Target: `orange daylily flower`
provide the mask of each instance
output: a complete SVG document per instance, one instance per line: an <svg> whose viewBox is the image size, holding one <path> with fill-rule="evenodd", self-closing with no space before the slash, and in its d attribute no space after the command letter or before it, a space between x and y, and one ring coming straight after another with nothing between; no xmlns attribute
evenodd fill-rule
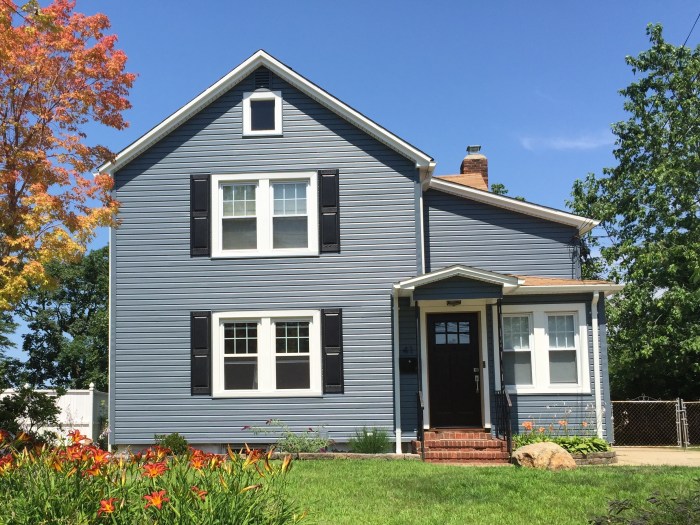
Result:
<svg viewBox="0 0 700 525"><path fill-rule="evenodd" d="M91 467L83 472L83 476L86 477L91 477L96 476L101 474L101 465L97 464L93 464Z"/></svg>
<svg viewBox="0 0 700 525"><path fill-rule="evenodd" d="M145 508L148 508L149 506L156 507L159 511L165 502L169 501L169 498L165 497L164 496L166 492L164 489L159 491L155 491L148 495L143 496L147 501Z"/></svg>
<svg viewBox="0 0 700 525"><path fill-rule="evenodd" d="M539 427L538 430L539 433L543 433L545 432L545 428L543 427Z"/></svg>
<svg viewBox="0 0 700 525"><path fill-rule="evenodd" d="M78 429L71 430L67 435L70 439L72 444L76 444L80 443L84 444L88 444L93 443L91 439L81 433Z"/></svg>
<svg viewBox="0 0 700 525"><path fill-rule="evenodd" d="M190 467L196 470L201 470L204 466L205 462L205 458L202 457L198 455L193 455L189 462Z"/></svg>
<svg viewBox="0 0 700 525"><path fill-rule="evenodd" d="M200 489L196 486L192 486L191 489L196 496L202 501L204 501L208 492L209 491L202 490Z"/></svg>
<svg viewBox="0 0 700 525"><path fill-rule="evenodd" d="M157 463L148 463L143 465L144 475L145 476L150 478L154 478L159 476L165 473L168 469L165 462L159 462Z"/></svg>
<svg viewBox="0 0 700 525"><path fill-rule="evenodd" d="M583 421L581 425L582 425L583 428L586 428L588 426L588 422L587 421Z"/></svg>
<svg viewBox="0 0 700 525"><path fill-rule="evenodd" d="M13 457L10 453L0 458L0 474L8 472L12 469L13 465Z"/></svg>
<svg viewBox="0 0 700 525"><path fill-rule="evenodd" d="M0 443L8 442L11 441L11 435L8 431L1 429L0 430Z"/></svg>
<svg viewBox="0 0 700 525"><path fill-rule="evenodd" d="M531 431L533 427L533 423L529 421L526 421L522 423L522 427L527 431Z"/></svg>
<svg viewBox="0 0 700 525"><path fill-rule="evenodd" d="M98 516L115 513L116 507L114 503L118 498L112 497L113 498L105 499L100 501L100 507L98 510Z"/></svg>
<svg viewBox="0 0 700 525"><path fill-rule="evenodd" d="M564 427L568 425L568 422L565 420L559 420L558 423L560 426L564 426Z"/></svg>

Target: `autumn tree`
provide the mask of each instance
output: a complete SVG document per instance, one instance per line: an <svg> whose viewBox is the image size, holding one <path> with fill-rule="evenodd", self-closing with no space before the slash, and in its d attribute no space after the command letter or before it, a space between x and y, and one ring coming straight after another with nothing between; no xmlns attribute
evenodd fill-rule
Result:
<svg viewBox="0 0 700 525"><path fill-rule="evenodd" d="M30 287L49 284L45 265L56 259L70 260L83 253L97 226L111 225L118 205L110 196L112 181L108 175L93 175L89 172L112 156L107 148L90 142L86 127L95 123L119 129L127 126L122 114L130 105L126 98L135 76L125 71L126 55L115 47L117 38L106 33L110 26L108 18L101 14L87 16L73 11L76 2L56 0L41 10L35 0L21 7L12 0L0 0L0 313L10 310Z"/></svg>
<svg viewBox="0 0 700 525"><path fill-rule="evenodd" d="M615 398L629 398L643 394L660 398L700 398L700 45L693 50L684 46L675 47L663 39L661 25L647 27L651 48L626 60L637 79L621 91L629 118L612 127L617 138L614 153L618 166L605 170L601 176L590 175L584 180L575 183L571 205L575 212L602 220L597 234L586 239L592 254L600 253L600 257L588 257L583 271L589 276L601 275L626 284L624 291L613 298L608 307L611 386Z"/></svg>

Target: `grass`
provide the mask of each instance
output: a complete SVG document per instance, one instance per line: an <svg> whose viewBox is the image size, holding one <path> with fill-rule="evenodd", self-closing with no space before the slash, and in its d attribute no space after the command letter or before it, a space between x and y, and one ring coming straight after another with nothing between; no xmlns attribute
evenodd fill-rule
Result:
<svg viewBox="0 0 700 525"><path fill-rule="evenodd" d="M683 467L589 467L570 472L546 472L504 467L465 467L428 464L415 461L349 460L327 460L323 461L296 461L289 480L291 492L310 512L311 522L319 525L368 524L460 524L506 523L512 525L547 523L551 525L586 524L592 516L605 513L609 499L627 499L641 502L655 492L665 493L688 490L696 485L692 481L700 476L700 469Z"/></svg>

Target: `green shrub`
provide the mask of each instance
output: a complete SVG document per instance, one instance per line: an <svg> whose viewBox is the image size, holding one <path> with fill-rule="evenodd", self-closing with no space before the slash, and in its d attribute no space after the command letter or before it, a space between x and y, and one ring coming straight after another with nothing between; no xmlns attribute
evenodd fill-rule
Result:
<svg viewBox="0 0 700 525"><path fill-rule="evenodd" d="M183 436L178 433L172 433L170 434L154 434L155 444L161 447L169 449L174 455L183 455L188 453L188 442Z"/></svg>
<svg viewBox="0 0 700 525"><path fill-rule="evenodd" d="M597 437L581 436L557 436L546 434L524 433L513 436L513 447L516 448L534 443L545 442L552 442L557 444L572 454L589 454L595 452L604 452L610 450L610 445L603 439Z"/></svg>
<svg viewBox="0 0 700 525"><path fill-rule="evenodd" d="M322 451L326 451L333 441L326 436L321 435L320 430L310 427L305 431L298 433L293 432L285 423L277 419L271 419L266 422L266 428L256 427L244 427L244 429L249 429L255 434L276 434L278 438L275 446L279 451L286 452L298 455L300 453L312 453Z"/></svg>
<svg viewBox="0 0 700 525"><path fill-rule="evenodd" d="M694 525L700 523L700 492L696 485L695 490L691 490L681 494L671 495L654 495L641 504L632 503L628 500L610 502L607 514L596 517L588 522L592 525L616 524L621 525Z"/></svg>
<svg viewBox="0 0 700 525"><path fill-rule="evenodd" d="M371 454L374 453L384 453L390 450L391 444L387 431L374 428L370 429L365 427L357 431L354 437L349 440L350 452Z"/></svg>

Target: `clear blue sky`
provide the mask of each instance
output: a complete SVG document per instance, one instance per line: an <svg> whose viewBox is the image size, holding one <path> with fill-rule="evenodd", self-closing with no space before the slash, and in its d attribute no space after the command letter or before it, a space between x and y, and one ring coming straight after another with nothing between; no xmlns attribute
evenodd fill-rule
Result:
<svg viewBox="0 0 700 525"><path fill-rule="evenodd" d="M490 181L504 183L513 195L521 195L533 202L563 209L574 180L613 164L610 124L625 118L618 91L634 79L623 58L649 48L645 28L649 22L662 22L666 39L677 46L684 41L700 9L699 2L635 0L572 2L551 1L524 2L410 1L269 1L262 2L169 0L78 0L76 11L107 14L128 58L128 70L139 75L131 94L132 109L126 115L132 126L125 131L94 130L92 138L118 152L261 48L350 105L435 158L437 174L457 173L467 144L481 144L489 161ZM700 41L700 26L687 43L694 48ZM102 231L93 244L97 247L107 243L107 233Z"/></svg>

